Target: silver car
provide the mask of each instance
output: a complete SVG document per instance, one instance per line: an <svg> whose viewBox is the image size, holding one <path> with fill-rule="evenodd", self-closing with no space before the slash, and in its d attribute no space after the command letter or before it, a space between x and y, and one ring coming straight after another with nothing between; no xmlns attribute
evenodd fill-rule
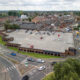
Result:
<svg viewBox="0 0 80 80"><path fill-rule="evenodd" d="M44 63L45 61L41 59L40 59L35 60L39 63Z"/></svg>
<svg viewBox="0 0 80 80"><path fill-rule="evenodd" d="M37 69L40 71L44 70L45 68L45 66L41 66Z"/></svg>

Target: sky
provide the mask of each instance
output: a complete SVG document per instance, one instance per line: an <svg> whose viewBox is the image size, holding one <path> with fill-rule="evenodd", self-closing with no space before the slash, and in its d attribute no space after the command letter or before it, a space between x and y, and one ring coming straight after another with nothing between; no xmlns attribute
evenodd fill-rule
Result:
<svg viewBox="0 0 80 80"><path fill-rule="evenodd" d="M80 10L80 4L79 6L80 0L0 0L0 10L18 10L31 11L58 11L71 10Z"/></svg>

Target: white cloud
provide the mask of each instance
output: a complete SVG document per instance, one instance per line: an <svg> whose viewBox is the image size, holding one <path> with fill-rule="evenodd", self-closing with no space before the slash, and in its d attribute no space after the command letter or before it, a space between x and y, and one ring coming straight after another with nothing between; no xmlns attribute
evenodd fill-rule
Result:
<svg viewBox="0 0 80 80"><path fill-rule="evenodd" d="M49 11L52 10L80 10L80 4L79 6L80 0L2 0L4 1L0 0L0 10L46 10L44 11L49 10Z"/></svg>

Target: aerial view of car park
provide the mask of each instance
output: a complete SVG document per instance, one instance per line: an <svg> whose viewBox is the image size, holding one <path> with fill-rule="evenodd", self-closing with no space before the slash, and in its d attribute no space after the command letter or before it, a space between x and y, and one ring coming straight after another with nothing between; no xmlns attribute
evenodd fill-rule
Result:
<svg viewBox="0 0 80 80"><path fill-rule="evenodd" d="M21 0L6 0L4 1L0 0L0 80L80 80L80 4L79 6L80 1L78 0L53 0Z"/></svg>

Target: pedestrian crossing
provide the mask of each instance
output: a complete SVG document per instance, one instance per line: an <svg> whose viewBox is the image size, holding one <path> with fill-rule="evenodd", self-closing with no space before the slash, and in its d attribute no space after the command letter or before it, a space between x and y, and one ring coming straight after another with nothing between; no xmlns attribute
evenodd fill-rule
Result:
<svg viewBox="0 0 80 80"><path fill-rule="evenodd" d="M17 68L15 66L11 66L6 68L7 71L11 71Z"/></svg>

